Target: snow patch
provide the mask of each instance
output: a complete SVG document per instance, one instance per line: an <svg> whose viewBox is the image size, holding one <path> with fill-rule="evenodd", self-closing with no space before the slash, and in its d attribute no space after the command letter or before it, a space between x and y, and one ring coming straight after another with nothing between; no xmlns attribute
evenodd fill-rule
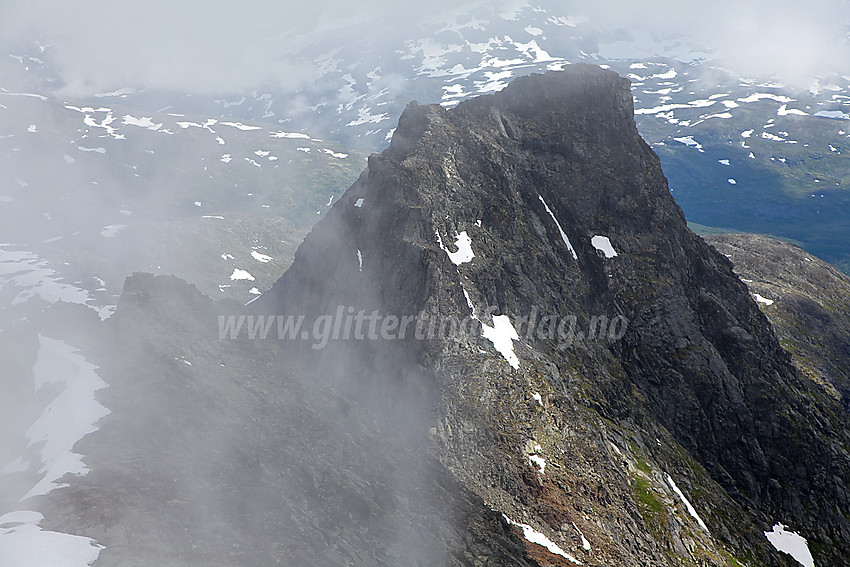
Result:
<svg viewBox="0 0 850 567"><path fill-rule="evenodd" d="M129 114L123 115L122 124L125 125L132 125L155 131L160 129L163 123L155 124L150 117L135 118Z"/></svg>
<svg viewBox="0 0 850 567"><path fill-rule="evenodd" d="M239 122L223 122L220 124L233 127L243 131L261 130L262 128L258 126L252 126L243 124Z"/></svg>
<svg viewBox="0 0 850 567"><path fill-rule="evenodd" d="M614 249L608 237L599 235L592 236L591 243L595 249L602 252L606 258L610 258L618 256L618 254Z"/></svg>
<svg viewBox="0 0 850 567"><path fill-rule="evenodd" d="M750 103L765 99L773 100L777 102L786 104L795 101L787 96L764 93L756 93L746 97L738 98L738 102L746 103Z"/></svg>
<svg viewBox="0 0 850 567"><path fill-rule="evenodd" d="M96 400L95 393L107 385L95 372L97 368L66 343L39 335L39 352L33 371L37 393L47 384L63 384L62 390L47 406L44 411L27 432L28 446L41 445L39 452L42 465L40 471L43 475L42 479L25 495L24 499L44 494L68 484L56 482L67 474L82 475L88 471L82 460L83 456L73 451L74 445L89 433L97 430L97 422L110 412Z"/></svg>
<svg viewBox="0 0 850 567"><path fill-rule="evenodd" d="M827 111L819 111L814 114L814 116L819 117L831 119L844 120L850 120L850 114L845 113L838 110L829 110Z"/></svg>
<svg viewBox="0 0 850 567"><path fill-rule="evenodd" d="M322 149L323 152L335 158L339 159L343 159L347 158L349 154L338 152L334 152L333 150L327 149Z"/></svg>
<svg viewBox="0 0 850 567"><path fill-rule="evenodd" d="M449 258L456 266L465 263L470 262L475 256L471 246L471 239L465 230L456 235L455 244L457 251L455 252L450 252L444 245L438 231L436 234L440 248L445 251Z"/></svg>
<svg viewBox="0 0 850 567"><path fill-rule="evenodd" d="M809 113L796 109L787 109L787 104L784 104L778 109L777 114L778 116L797 115L804 116L808 116Z"/></svg>
<svg viewBox="0 0 850 567"><path fill-rule="evenodd" d="M545 474L546 461L541 457L535 454L528 456L528 460L530 465L537 469L538 474Z"/></svg>
<svg viewBox="0 0 850 567"><path fill-rule="evenodd" d="M245 270L235 268L229 279L234 281L241 280L255 281L255 277Z"/></svg>
<svg viewBox="0 0 850 567"><path fill-rule="evenodd" d="M262 263L266 263L270 262L273 258L267 255L263 254L260 253L254 250L251 251L251 256L256 260Z"/></svg>
<svg viewBox="0 0 850 567"><path fill-rule="evenodd" d="M519 365L519 360L514 351L513 346L513 340L518 340L518 335L509 318L507 315L499 315L493 317L493 326L489 326L482 322L482 335L493 343L494 347L514 369L518 369Z"/></svg>
<svg viewBox="0 0 850 567"><path fill-rule="evenodd" d="M806 567L814 567L814 561L807 544L807 540L803 537L794 532L786 530L786 526L778 522L770 532L764 532L765 535L776 550L792 556L797 562Z"/></svg>
<svg viewBox="0 0 850 567"><path fill-rule="evenodd" d="M775 302L774 300L768 299L764 297L757 293L754 293L753 296L758 303L761 303L767 306L773 305Z"/></svg>
<svg viewBox="0 0 850 567"><path fill-rule="evenodd" d="M279 138L296 139L312 139L309 135L303 133L291 132L279 131L281 132L270 133L271 137Z"/></svg>
<svg viewBox="0 0 850 567"><path fill-rule="evenodd" d="M702 152L704 147L691 136L687 136L683 137L674 138L674 140L681 143L694 148Z"/></svg>
<svg viewBox="0 0 850 567"><path fill-rule="evenodd" d="M13 526L8 528L0 527L0 554L5 564L17 567L86 567L92 565L97 559L103 547L94 540L85 537L44 530L38 525L43 519L43 515L33 511L16 511L0 516L0 526Z"/></svg>

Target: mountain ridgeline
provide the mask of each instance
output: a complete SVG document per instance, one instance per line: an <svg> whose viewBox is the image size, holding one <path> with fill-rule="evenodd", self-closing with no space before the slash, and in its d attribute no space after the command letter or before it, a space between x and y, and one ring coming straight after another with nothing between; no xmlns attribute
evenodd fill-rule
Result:
<svg viewBox="0 0 850 567"><path fill-rule="evenodd" d="M661 565L791 565L794 561L771 546L763 533L780 521L807 538L817 565L839 565L850 553L850 457L846 410L818 384L795 369L745 285L734 275L731 262L691 232L669 191L658 158L636 131L630 83L609 70L574 64L561 71L518 78L500 92L462 102L454 108L410 103L401 117L388 149L368 158L368 167L304 240L287 272L251 307L256 314L304 317L306 328L329 330L330 320L349 319L317 342L283 341L302 363L401 437L482 509L503 514L502 527L525 539L525 548L480 545L494 525L465 519L445 561L461 565L510 564ZM360 335L348 334L362 311ZM489 561L480 549L497 549ZM409 564L397 557L385 564Z"/></svg>

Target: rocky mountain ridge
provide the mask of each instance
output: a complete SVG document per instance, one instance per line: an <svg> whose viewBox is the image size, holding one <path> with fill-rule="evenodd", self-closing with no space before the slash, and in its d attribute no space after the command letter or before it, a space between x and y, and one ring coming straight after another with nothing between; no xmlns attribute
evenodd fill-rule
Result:
<svg viewBox="0 0 850 567"><path fill-rule="evenodd" d="M292 267L257 305L273 314L307 313L308 321L345 304L366 312L431 311L441 317L483 314L482 329L495 329L501 316L514 323L535 309L565 319L574 316L584 330L594 316L626 317L629 329L616 341L579 341L559 350L557 342L535 332L489 348L485 339L408 340L387 360L377 352L386 345L340 343L320 356L343 388L351 374L368 377L380 393L423 381L440 392L431 449L462 482L507 514L530 514L539 530L573 524L605 543L580 560L630 562L705 561L723 564L732 556L773 564L760 532L777 517L800 528L825 557L842 557L846 548L847 435L839 405L813 397L813 384L797 375L766 321L728 261L687 230L683 216L670 195L657 158L636 132L628 83L610 72L576 64L563 72L521 78L499 93L465 102L452 109L411 104L404 113L388 150L369 159L369 168L303 242ZM646 479L600 485L598 469L623 467L612 446L636 460L647 459L656 478L683 475L711 534L687 521L638 513L642 499L629 491ZM643 519L633 538L618 538L634 515ZM591 510L610 518L607 524L591 526ZM533 456L555 464L535 472ZM593 244L603 237L612 249ZM673 446L675 457L660 448Z"/></svg>
<svg viewBox="0 0 850 567"><path fill-rule="evenodd" d="M797 373L751 293L733 272L732 262L689 231L668 189L658 158L636 131L629 81L596 67L575 64L564 71L519 78L502 91L447 108L410 103L385 153L370 156L366 170L307 236L281 280L246 310L240 303L215 302L177 278L136 274L129 278L114 316L103 321L84 307L59 303L30 320L17 321L14 348L41 354L33 328L73 337L108 385L97 396L109 413L75 448L86 456L87 474L60 479L69 485L23 502L45 516L40 528L89 539L101 547L96 565L588 565L592 566L795 565L794 560L773 547L764 534L780 523L806 537L816 565L840 565L850 550L846 488L850 475L845 409L808 376ZM14 479L23 488L40 474L33 462ZM4 535L23 528L10 520L0 526ZM282 327L304 316L297 333ZM12 369L24 389L30 376Z"/></svg>

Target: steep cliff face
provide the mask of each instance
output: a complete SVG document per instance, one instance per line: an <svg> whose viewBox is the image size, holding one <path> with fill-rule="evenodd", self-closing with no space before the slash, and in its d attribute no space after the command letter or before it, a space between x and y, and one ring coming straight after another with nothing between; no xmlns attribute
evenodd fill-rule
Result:
<svg viewBox="0 0 850 567"><path fill-rule="evenodd" d="M410 103L387 151L369 158L367 169L303 242L290 269L254 307L262 314L305 316L310 340L285 341L319 369L337 389L357 399L430 452L467 489L483 498L488 507L547 536L563 554L527 543L540 562L577 560L589 565L781 564L788 559L771 548L762 532L781 520L809 538L817 561L830 565L850 554L846 487L850 481L846 411L832 400L815 395L812 382L800 378L729 261L688 230L683 215L671 197L657 157L641 139L634 124L629 82L611 72L576 64L565 71L520 78L499 93L464 102L452 109ZM353 330L361 310L364 315L360 337ZM334 318L343 322L334 332L323 332Z"/></svg>

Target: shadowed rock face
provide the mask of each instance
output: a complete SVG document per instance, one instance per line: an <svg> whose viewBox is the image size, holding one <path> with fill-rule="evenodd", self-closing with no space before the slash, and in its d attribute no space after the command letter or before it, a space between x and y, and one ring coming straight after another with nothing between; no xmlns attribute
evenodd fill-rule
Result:
<svg viewBox="0 0 850 567"><path fill-rule="evenodd" d="M629 83L611 72L576 64L565 71L520 78L499 93L464 102L452 109L410 103L388 149L369 158L368 168L304 241L291 268L255 306L262 313L305 314L310 322L342 305L390 316L426 312L439 318L476 316L485 325L495 325L494 315L506 315L520 333L512 345L520 364L516 370L481 336L331 341L317 362L335 386L416 432L430 429L430 449L461 482L509 517L523 517L568 549L576 545L572 523L598 542L594 552L573 551L587 562L611 560L624 564L662 564L678 556L721 564L729 554L774 564L781 560L765 546L761 531L781 519L817 544L816 554L827 560L850 553L845 488L850 480L844 410L831 400L813 397L813 384L799 377L731 263L687 229L682 213L671 197L657 157L640 138L634 124ZM666 473L684 479L713 536L697 530L667 504L653 505ZM576 321L576 329L589 335L593 316L622 317L629 323L623 336L568 341L547 329L543 315ZM465 232L475 257L456 266L448 255ZM609 258L592 245L594 235L607 237L617 255ZM550 463L542 474L529 463L531 453ZM538 313L538 326L522 326L522 319Z"/></svg>

